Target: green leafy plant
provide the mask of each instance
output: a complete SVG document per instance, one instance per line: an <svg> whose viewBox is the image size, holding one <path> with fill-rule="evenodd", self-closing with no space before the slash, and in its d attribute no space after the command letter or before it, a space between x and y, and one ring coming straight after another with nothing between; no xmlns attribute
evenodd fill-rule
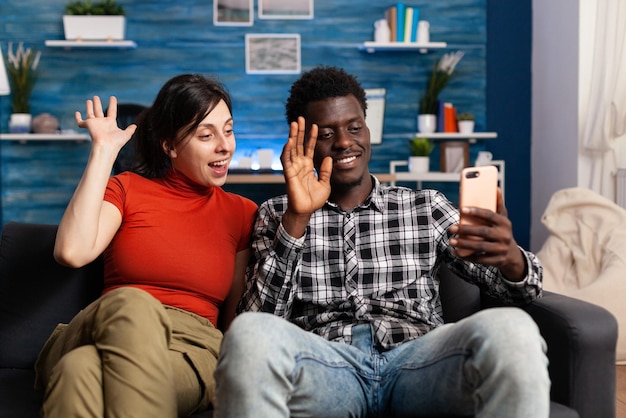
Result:
<svg viewBox="0 0 626 418"><path fill-rule="evenodd" d="M411 156L429 156L434 149L434 145L433 141L427 138L421 137L416 137L408 141L409 148Z"/></svg>
<svg viewBox="0 0 626 418"><path fill-rule="evenodd" d="M125 9L114 0L102 0L94 3L92 0L75 0L66 4L65 11L66 16L67 15L125 15Z"/></svg>
<svg viewBox="0 0 626 418"><path fill-rule="evenodd" d="M462 120L469 121L474 121L475 119L475 115L471 113L467 112L463 112L465 113L461 113L457 116L457 120L460 121L464 121Z"/></svg>
<svg viewBox="0 0 626 418"><path fill-rule="evenodd" d="M452 77L456 66L462 58L464 54L461 50L445 54L435 64L424 93L419 103L419 114L437 114L439 95L442 90L447 84Z"/></svg>
<svg viewBox="0 0 626 418"><path fill-rule="evenodd" d="M13 52L13 43L9 42L7 58L7 65L11 86L12 105L13 113L30 113L30 95L37 79L37 70L41 54L41 51L36 51L31 48L24 48L23 42L18 43L17 49Z"/></svg>

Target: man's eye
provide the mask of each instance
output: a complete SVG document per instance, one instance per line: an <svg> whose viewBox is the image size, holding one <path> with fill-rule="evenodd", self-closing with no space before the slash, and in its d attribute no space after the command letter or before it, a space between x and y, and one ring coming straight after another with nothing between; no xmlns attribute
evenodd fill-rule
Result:
<svg viewBox="0 0 626 418"><path fill-rule="evenodd" d="M325 132L327 133L322 133L318 134L318 138L323 139L328 139L332 137L332 132Z"/></svg>

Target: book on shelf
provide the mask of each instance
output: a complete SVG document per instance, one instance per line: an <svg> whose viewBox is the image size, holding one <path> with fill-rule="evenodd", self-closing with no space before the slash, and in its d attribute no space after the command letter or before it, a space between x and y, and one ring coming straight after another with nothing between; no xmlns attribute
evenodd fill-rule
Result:
<svg viewBox="0 0 626 418"><path fill-rule="evenodd" d="M453 133L458 131L457 127L456 116L456 108L450 103L444 103L444 132Z"/></svg>
<svg viewBox="0 0 626 418"><path fill-rule="evenodd" d="M438 100L437 103L437 132L445 132L445 120L444 113L445 115L444 108L444 104L443 100Z"/></svg>
<svg viewBox="0 0 626 418"><path fill-rule="evenodd" d="M402 2L397 2L395 6L396 8L396 42L403 42L404 39L405 21L406 5Z"/></svg>
<svg viewBox="0 0 626 418"><path fill-rule="evenodd" d="M390 30L390 42L397 42L397 10L396 6L390 6L386 11L386 16L387 20Z"/></svg>
<svg viewBox="0 0 626 418"><path fill-rule="evenodd" d="M415 42L417 41L417 37L419 18L419 9L413 6L412 10L411 23L410 42Z"/></svg>
<svg viewBox="0 0 626 418"><path fill-rule="evenodd" d="M449 133L454 132L458 132L456 118L456 109L452 103L439 100L438 102L437 121L436 132L444 132Z"/></svg>

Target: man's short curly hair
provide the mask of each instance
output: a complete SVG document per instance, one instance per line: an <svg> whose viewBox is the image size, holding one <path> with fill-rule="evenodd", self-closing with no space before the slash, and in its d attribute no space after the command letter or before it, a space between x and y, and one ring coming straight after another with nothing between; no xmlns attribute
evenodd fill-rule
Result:
<svg viewBox="0 0 626 418"><path fill-rule="evenodd" d="M364 89L354 76L340 68L331 66L318 66L303 74L291 87L290 95L286 103L286 116L288 124L296 120L300 116L306 117L306 110L309 103L335 97L343 97L351 94L359 101L365 115L367 109L366 94Z"/></svg>

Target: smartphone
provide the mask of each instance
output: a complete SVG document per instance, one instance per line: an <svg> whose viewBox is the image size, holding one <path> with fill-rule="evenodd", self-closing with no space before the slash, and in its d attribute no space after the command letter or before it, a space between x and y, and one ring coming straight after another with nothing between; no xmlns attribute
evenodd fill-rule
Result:
<svg viewBox="0 0 626 418"><path fill-rule="evenodd" d="M477 207L491 210L495 212L497 208L498 167L491 165L486 166L468 167L463 169L461 173L459 200L459 209L466 207ZM460 224L473 225L479 225L480 221L470 216L460 213ZM462 256L466 256L471 254L471 250L457 249L457 253Z"/></svg>

